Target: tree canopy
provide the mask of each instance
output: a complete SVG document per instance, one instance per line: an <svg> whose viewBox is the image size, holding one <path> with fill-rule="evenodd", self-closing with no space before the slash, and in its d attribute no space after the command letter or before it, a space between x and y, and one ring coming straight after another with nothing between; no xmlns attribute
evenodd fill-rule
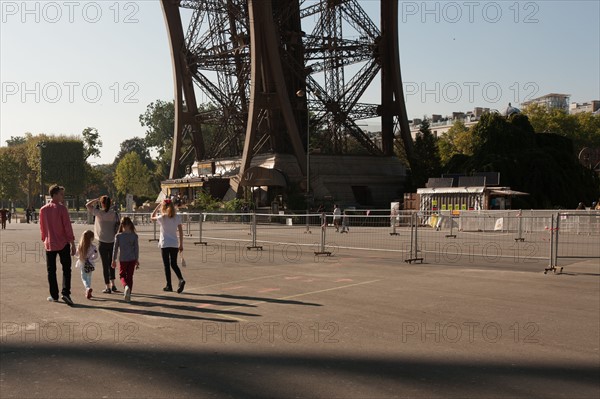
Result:
<svg viewBox="0 0 600 399"><path fill-rule="evenodd" d="M20 136L15 136L17 137L11 136L10 139L6 140L7 146L11 147L12 146L17 146L23 144L25 144L27 140L26 137Z"/></svg>
<svg viewBox="0 0 600 399"><path fill-rule="evenodd" d="M145 113L139 116L139 121L142 126L146 128L146 135L145 139L147 147L156 149L160 158L166 158L170 159L171 156L172 144L174 133L175 110L173 101L169 102L158 100L149 104L146 109Z"/></svg>
<svg viewBox="0 0 600 399"><path fill-rule="evenodd" d="M126 154L117 165L115 173L115 186L118 193L123 195L128 194L132 194L138 196L143 196L149 194L148 185L150 177L150 173L148 169L141 161L137 153L131 152Z"/></svg>
<svg viewBox="0 0 600 399"><path fill-rule="evenodd" d="M62 137L50 137L40 143L40 159L43 183L47 186L53 184L59 184L65 186L68 190L68 194L79 195L85 191L85 172L84 145L81 140Z"/></svg>
<svg viewBox="0 0 600 399"><path fill-rule="evenodd" d="M18 171L21 163L21 157L15 149L14 147L0 147L0 199L17 199L19 194L19 176L14 172Z"/></svg>
<svg viewBox="0 0 600 399"><path fill-rule="evenodd" d="M414 159L411 170L411 180L413 188L424 187L429 177L437 177L441 171L441 163L437 145L437 138L431 133L430 126L428 119L424 119L416 136L414 143Z"/></svg>
<svg viewBox="0 0 600 399"><path fill-rule="evenodd" d="M137 153L142 163L147 166L150 171L154 168L154 162L153 162L145 140L139 137L133 137L133 138L125 140L120 144L120 150L115 158L114 163L116 165L127 154L131 152Z"/></svg>
<svg viewBox="0 0 600 399"><path fill-rule="evenodd" d="M100 149L103 143L100 139L99 133L97 129L92 127L86 127L82 132L84 151L84 159L88 159L90 156L99 157L100 155Z"/></svg>
<svg viewBox="0 0 600 399"><path fill-rule="evenodd" d="M571 139L577 153L584 147L588 147L593 148L600 147L600 115L587 112L571 114L559 109L551 109L539 104L530 104L523 108L523 114L527 116L536 133L553 133Z"/></svg>
<svg viewBox="0 0 600 399"><path fill-rule="evenodd" d="M491 171L500 173L502 184L510 186L514 189L530 193L530 196L519 198L516 205L533 208L548 208L552 207L573 208L581 201L589 202L598 197L599 180L590 170L583 167L576 158L571 140L556 134L536 134L527 117L520 113L508 119L498 114L491 113L483 115L480 121L472 130L473 139L476 144L473 155L457 154L444 166L447 173L462 173L469 174L474 171L480 172Z"/></svg>

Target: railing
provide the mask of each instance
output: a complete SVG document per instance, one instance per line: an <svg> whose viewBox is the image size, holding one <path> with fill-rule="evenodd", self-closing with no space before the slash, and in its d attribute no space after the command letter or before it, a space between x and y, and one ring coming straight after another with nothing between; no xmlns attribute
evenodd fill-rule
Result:
<svg viewBox="0 0 600 399"><path fill-rule="evenodd" d="M560 259L600 259L600 211L571 211L567 212L558 212L553 218L551 229L552 241L552 246L550 264L546 271L562 272L563 267L558 264Z"/></svg>
<svg viewBox="0 0 600 399"><path fill-rule="evenodd" d="M600 211L561 212L532 210L528 211L463 211L456 213L448 211L437 212L403 211L393 215L364 213L346 214L335 220L332 214L286 214L209 212L197 213L181 213L185 238L193 239L194 244L229 247L233 246L249 250L260 250L281 247L313 252L317 255L329 255L348 250L385 252L407 262L454 263L477 260L486 263L509 261L516 262L542 262L549 266L545 269L557 271L558 259L577 258L593 259L600 258ZM122 213L132 218L139 234L151 240L158 240L158 228L150 219L150 213Z"/></svg>

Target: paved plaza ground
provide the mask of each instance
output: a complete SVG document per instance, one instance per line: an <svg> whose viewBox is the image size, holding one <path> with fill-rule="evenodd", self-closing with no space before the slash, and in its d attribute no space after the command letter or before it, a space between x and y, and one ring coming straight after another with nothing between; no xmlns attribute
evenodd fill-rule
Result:
<svg viewBox="0 0 600 399"><path fill-rule="evenodd" d="M75 307L45 301L48 294L44 253L37 224L10 224L0 234L0 398L182 398L186 397L363 398L600 398L600 260L572 260L561 275L543 274L544 261L486 263L484 257L444 263L407 264L394 252L339 249L330 257L315 257L311 247L266 246L263 251L246 251L246 242L226 241L197 247L189 237L184 253L187 265L183 271L187 284L183 294L163 292L164 274L159 250L148 234L140 235L141 268L135 273L132 303L125 303L121 294L102 294L103 282L100 261L93 276L94 298L86 300L78 269L73 268L72 288ZM76 237L92 226L74 224Z"/></svg>

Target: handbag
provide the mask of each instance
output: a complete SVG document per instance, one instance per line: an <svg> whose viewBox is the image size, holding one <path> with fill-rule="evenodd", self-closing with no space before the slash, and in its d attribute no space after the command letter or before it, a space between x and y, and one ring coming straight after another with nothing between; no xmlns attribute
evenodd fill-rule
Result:
<svg viewBox="0 0 600 399"><path fill-rule="evenodd" d="M89 273L95 270L95 268L93 264L87 259L86 259L84 264L84 268L83 269L85 273Z"/></svg>

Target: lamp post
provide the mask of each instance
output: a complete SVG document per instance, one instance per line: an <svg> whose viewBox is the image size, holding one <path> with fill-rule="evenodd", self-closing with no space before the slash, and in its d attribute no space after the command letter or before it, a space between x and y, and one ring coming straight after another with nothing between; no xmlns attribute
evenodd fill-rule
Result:
<svg viewBox="0 0 600 399"><path fill-rule="evenodd" d="M297 97L301 98L304 97L306 98L306 111L307 115L306 140L306 192L305 196L306 200L306 229L305 233L310 233L309 222L309 203L310 181L310 133L309 116L308 97L308 93L301 89L296 92Z"/></svg>
<svg viewBox="0 0 600 399"><path fill-rule="evenodd" d="M42 157L43 151L42 151L46 146L45 142L41 141L35 146L40 149L40 209L43 205L44 207L43 178L43 174Z"/></svg>

